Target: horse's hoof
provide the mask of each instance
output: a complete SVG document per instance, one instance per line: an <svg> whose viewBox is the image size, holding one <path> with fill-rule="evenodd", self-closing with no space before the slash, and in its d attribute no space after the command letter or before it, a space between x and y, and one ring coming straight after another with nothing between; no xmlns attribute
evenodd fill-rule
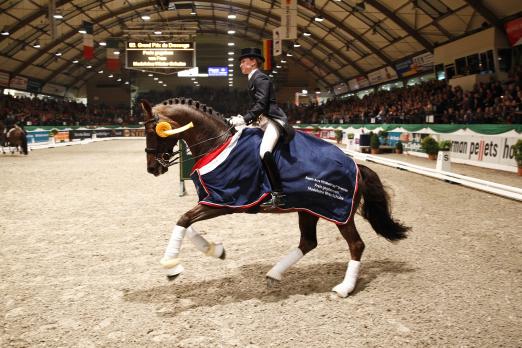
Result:
<svg viewBox="0 0 522 348"><path fill-rule="evenodd" d="M219 259L224 260L226 259L226 252L224 248L223 251L221 255L220 257L219 255Z"/></svg>
<svg viewBox="0 0 522 348"><path fill-rule="evenodd" d="M280 281L274 278L267 276L266 279L267 283L267 287L270 288L271 288L275 287L279 285Z"/></svg>
<svg viewBox="0 0 522 348"><path fill-rule="evenodd" d="M169 282L173 281L181 275L181 273L173 275L167 275L166 277Z"/></svg>

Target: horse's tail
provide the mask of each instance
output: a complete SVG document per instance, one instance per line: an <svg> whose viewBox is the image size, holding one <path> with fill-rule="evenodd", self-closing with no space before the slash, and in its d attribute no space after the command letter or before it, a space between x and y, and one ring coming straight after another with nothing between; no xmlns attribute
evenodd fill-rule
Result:
<svg viewBox="0 0 522 348"><path fill-rule="evenodd" d="M361 214L370 224L377 233L390 241L395 241L403 239L407 237L406 233L410 228L397 221L392 218L391 213L389 196L385 190L381 181L377 174L369 168L363 165L358 165L361 173L363 182L362 193L364 201L361 210Z"/></svg>

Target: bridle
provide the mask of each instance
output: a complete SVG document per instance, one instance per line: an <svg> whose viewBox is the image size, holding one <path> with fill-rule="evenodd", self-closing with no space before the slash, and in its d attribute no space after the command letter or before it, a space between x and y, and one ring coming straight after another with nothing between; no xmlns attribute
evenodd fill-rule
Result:
<svg viewBox="0 0 522 348"><path fill-rule="evenodd" d="M173 151L176 145L174 145L170 152L161 152L156 148L146 147L145 150L146 153L155 155L155 160L162 166L167 168L173 165L180 163L183 163L191 159L180 161L179 162L181 150ZM194 146L199 145L207 142L213 140L217 139L225 135L228 135L230 130L234 129L234 126L232 126L226 130L218 136L209 138L198 143L191 145ZM154 130L159 121L159 117L157 115L152 118L144 122L145 127L152 122ZM192 159L195 159L203 156L213 151L222 145L220 144L215 147L204 153L197 156L193 156Z"/></svg>

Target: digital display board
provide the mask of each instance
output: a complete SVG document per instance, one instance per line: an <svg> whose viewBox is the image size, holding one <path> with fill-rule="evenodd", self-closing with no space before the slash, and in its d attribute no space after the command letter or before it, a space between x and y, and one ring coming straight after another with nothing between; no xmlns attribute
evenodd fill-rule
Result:
<svg viewBox="0 0 522 348"><path fill-rule="evenodd" d="M208 76L228 76L228 67L208 67Z"/></svg>
<svg viewBox="0 0 522 348"><path fill-rule="evenodd" d="M160 69L187 69L195 66L195 43L189 42L182 43L170 42L154 42L128 41L126 47L126 68L131 69L145 69L149 68Z"/></svg>

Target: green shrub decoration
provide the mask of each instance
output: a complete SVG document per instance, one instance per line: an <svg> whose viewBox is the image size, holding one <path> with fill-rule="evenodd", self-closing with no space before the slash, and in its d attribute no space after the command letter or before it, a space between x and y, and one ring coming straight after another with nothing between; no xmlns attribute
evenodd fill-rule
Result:
<svg viewBox="0 0 522 348"><path fill-rule="evenodd" d="M401 152L403 152L403 144L400 140L396 143L395 148Z"/></svg>
<svg viewBox="0 0 522 348"><path fill-rule="evenodd" d="M335 132L335 136L336 140L338 143L342 140L343 134L342 129L335 129L334 132Z"/></svg>
<svg viewBox="0 0 522 348"><path fill-rule="evenodd" d="M452 144L450 140L444 140L439 142L439 147L440 151L450 151L451 147L451 143Z"/></svg>
<svg viewBox="0 0 522 348"><path fill-rule="evenodd" d="M373 149L379 149L380 145L380 141L378 136L377 135L372 133L371 135L370 142L370 147Z"/></svg>
<svg viewBox="0 0 522 348"><path fill-rule="evenodd" d="M426 153L429 155L435 155L438 153L439 149L439 145L437 141L432 137L428 136L421 140L421 149Z"/></svg>
<svg viewBox="0 0 522 348"><path fill-rule="evenodd" d="M519 139L514 146L514 153L516 162L519 167L522 167L522 139Z"/></svg>

